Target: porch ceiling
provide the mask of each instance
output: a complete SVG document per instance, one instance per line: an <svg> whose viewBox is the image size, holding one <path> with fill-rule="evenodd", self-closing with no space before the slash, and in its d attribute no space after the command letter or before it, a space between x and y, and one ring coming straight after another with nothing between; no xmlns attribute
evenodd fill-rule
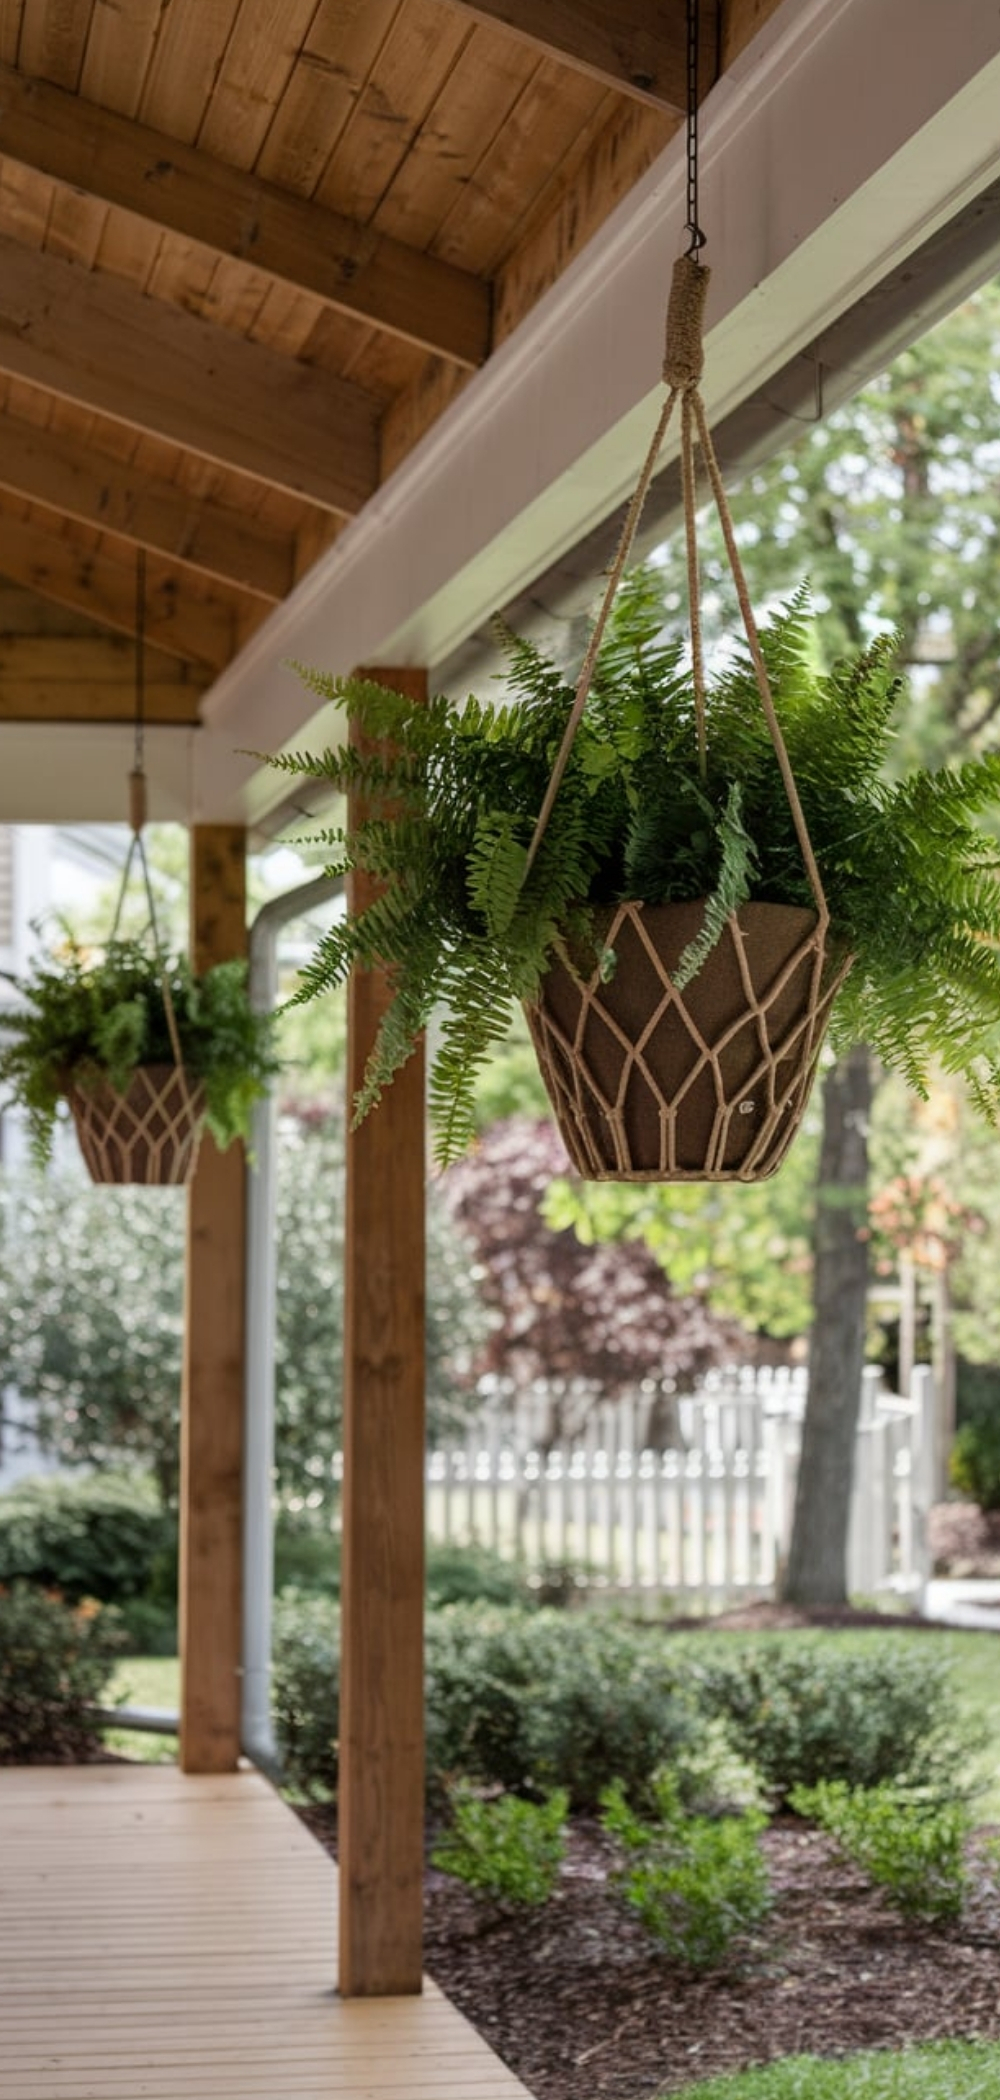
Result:
<svg viewBox="0 0 1000 2100"><path fill-rule="evenodd" d="M8 0L0 10L0 821L119 816L133 701L136 549L147 550L147 705L154 814L279 824L281 787L239 750L273 748L324 728L284 661L292 655L343 671L359 659L444 664L497 604L508 603L613 512L631 483L656 389L666 279L683 217L678 109L683 99L683 0L488 0L213 0ZM979 197L1000 172L1000 15L982 0L729 0L704 0L703 218L711 231L710 408L731 415ZM912 330L925 326L926 286L913 266Z"/></svg>

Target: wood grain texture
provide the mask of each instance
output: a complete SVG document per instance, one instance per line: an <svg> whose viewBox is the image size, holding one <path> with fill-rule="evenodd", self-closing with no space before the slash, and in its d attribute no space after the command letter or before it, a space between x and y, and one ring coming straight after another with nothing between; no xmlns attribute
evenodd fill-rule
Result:
<svg viewBox="0 0 1000 2100"><path fill-rule="evenodd" d="M135 568L133 559L115 558L52 530L52 519L13 510L5 499L0 511L0 576L118 632L135 634ZM220 598L187 596L178 587L178 574L151 564L148 576L146 632L150 642L180 658L219 671L234 653L236 633L235 604ZM261 617L267 610L260 600L252 600Z"/></svg>
<svg viewBox="0 0 1000 2100"><path fill-rule="evenodd" d="M111 279L25 249L7 237L0 240L0 369L60 396L183 445L207 457L342 512L354 512L374 490L377 470L377 433L374 406L361 388L313 370Z"/></svg>
<svg viewBox="0 0 1000 2100"><path fill-rule="evenodd" d="M168 1766L0 1769L3 1875L0 1884L0 2014L3 2091L13 2100L302 2100L531 2100L524 2088L431 1983L420 1998L348 2002L334 1994L336 1868L294 1815L256 1772L189 1777Z"/></svg>
<svg viewBox="0 0 1000 2100"><path fill-rule="evenodd" d="M9 633L0 626L0 721L131 721L135 706L135 651L130 641L118 636L54 636L43 638L31 633ZM194 724L199 719L199 699L208 682L191 674L189 668L159 650L145 650L145 714L150 723Z"/></svg>
<svg viewBox="0 0 1000 2100"><path fill-rule="evenodd" d="M181 1445L180 1606L182 1684L180 1754L185 1772L217 1772L235 1769L240 1747L242 1472L245 1323L245 1155L238 1141L221 1153L206 1133L188 1195L184 1360ZM245 831L236 825L194 825L191 834L191 958L195 973L247 952Z"/></svg>
<svg viewBox="0 0 1000 2100"><path fill-rule="evenodd" d="M420 1991L424 1812L423 1723L425 1224L424 1060L421 1048L397 1076L378 1106L348 1138L346 1183L343 1544L342 1553L339 1838L340 1886L340 1988L345 1997L405 1994ZM354 971L348 989L348 1087L354 1096L390 993L382 971ZM374 669L363 673L419 700L427 697L423 671ZM351 877L350 909L361 910L373 894L366 877Z"/></svg>
<svg viewBox="0 0 1000 2100"><path fill-rule="evenodd" d="M219 150L196 149L8 68L0 70L0 133L5 157L41 172L65 187L61 209L81 211L81 198L127 210L146 223L138 237L149 254L150 229L166 228L289 284L305 288L336 307L471 367L484 359L489 343L489 289L472 275L337 213L326 211L217 157ZM96 261L104 218L92 228L89 254L84 255L79 228L66 233L59 251L70 259Z"/></svg>
<svg viewBox="0 0 1000 2100"><path fill-rule="evenodd" d="M684 0L666 6L662 0L474 0L452 0L464 13L502 25L540 50L598 79L606 86L679 115L686 107L686 24ZM702 0L709 23L717 11L717 0Z"/></svg>
<svg viewBox="0 0 1000 2100"><path fill-rule="evenodd" d="M293 546L290 538L267 530L235 509L191 496L171 480L103 455L92 444L47 430L38 430L0 415L0 486L103 531L112 532L213 576L236 583L274 603L286 595L293 581Z"/></svg>

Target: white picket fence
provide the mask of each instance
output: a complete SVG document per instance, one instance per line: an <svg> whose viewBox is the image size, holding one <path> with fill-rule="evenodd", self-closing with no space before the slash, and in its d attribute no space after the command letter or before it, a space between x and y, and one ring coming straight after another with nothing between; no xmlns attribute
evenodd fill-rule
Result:
<svg viewBox="0 0 1000 2100"><path fill-rule="evenodd" d="M635 1410L606 1407L592 1415L584 1436L546 1451L515 1448L498 1422L475 1425L464 1445L429 1454L427 1481L428 1536L436 1542L479 1543L534 1570L570 1567L581 1586L607 1592L664 1593L698 1609L774 1590L789 1543L806 1387L804 1373L731 1371L714 1376L678 1410L687 1448L662 1452L638 1448L630 1432ZM879 1372L866 1370L857 1436L848 1577L851 1593L870 1595L887 1587L918 1593L928 1577L926 1526L933 1447L933 1397L929 1372L921 1368L908 1399L883 1392Z"/></svg>

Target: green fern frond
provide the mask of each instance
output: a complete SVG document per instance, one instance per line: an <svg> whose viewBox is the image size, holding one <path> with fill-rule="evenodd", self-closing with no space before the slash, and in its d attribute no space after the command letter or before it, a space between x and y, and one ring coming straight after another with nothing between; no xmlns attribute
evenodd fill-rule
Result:
<svg viewBox="0 0 1000 2100"><path fill-rule="evenodd" d="M755 848L743 824L741 791L738 783L733 782L717 827L722 854L721 864L715 886L705 902L703 925L699 933L684 949L673 977L675 988L681 992L697 973L722 936L729 916L747 901L756 864Z"/></svg>
<svg viewBox="0 0 1000 2100"><path fill-rule="evenodd" d="M348 822L323 834L338 873L361 870L382 887L367 909L328 930L301 979L296 1001L343 982L354 965L385 964L393 994L359 1098L362 1109L378 1097L436 1007L444 1017L430 1085L439 1159L451 1158L471 1129L474 1076L505 1028L510 1002L533 998L553 952L599 957L594 912L620 901L706 900L702 928L681 959L676 981L683 986L703 964L730 913L748 898L808 906L814 901L746 644L734 647L706 695L707 764L700 768L686 641L666 630L656 573L639 571L619 591L560 789L530 872L526 854L573 701L573 676L530 640L504 633L507 683L498 699L416 703L367 681L303 672L312 691L341 708L355 735L332 752L283 754L275 763L352 797ZM920 1091L934 1060L967 1073L984 1103L1000 1104L1000 850L978 820L1000 808L1000 758L888 782L897 689L893 637L880 638L859 660L822 676L813 657L807 595L801 591L761 631L761 648L828 901L834 944L857 959L837 999L832 1028L839 1043L865 1038Z"/></svg>

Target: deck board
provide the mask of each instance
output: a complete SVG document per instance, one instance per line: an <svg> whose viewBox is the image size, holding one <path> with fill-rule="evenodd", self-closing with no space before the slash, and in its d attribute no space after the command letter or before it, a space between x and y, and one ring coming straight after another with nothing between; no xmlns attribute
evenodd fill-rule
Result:
<svg viewBox="0 0 1000 2100"><path fill-rule="evenodd" d="M368 2100L531 2100L526 2090L430 1981L422 1997L344 2001L336 1995L336 1870L328 1857L264 1779L252 1771L200 1779L161 1766L109 1766L0 1770L0 2084L13 2100Z"/></svg>

